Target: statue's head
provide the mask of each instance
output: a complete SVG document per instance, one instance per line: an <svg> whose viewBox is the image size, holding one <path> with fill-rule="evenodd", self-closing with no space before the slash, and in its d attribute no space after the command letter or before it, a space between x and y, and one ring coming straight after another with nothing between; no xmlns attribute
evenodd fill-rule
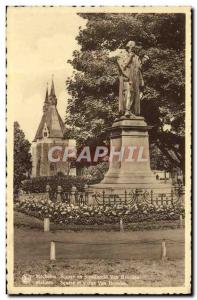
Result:
<svg viewBox="0 0 197 300"><path fill-rule="evenodd" d="M135 46L136 45L135 41L129 41L126 45L126 49L128 50L132 50Z"/></svg>

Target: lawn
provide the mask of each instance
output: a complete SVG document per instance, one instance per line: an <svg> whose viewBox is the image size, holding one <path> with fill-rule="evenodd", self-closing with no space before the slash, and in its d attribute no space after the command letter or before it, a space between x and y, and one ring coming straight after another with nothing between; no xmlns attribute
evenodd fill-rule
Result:
<svg viewBox="0 0 197 300"><path fill-rule="evenodd" d="M116 231L79 231L77 232L61 230L57 230L52 232L44 233L40 227L34 228L25 227L22 225L15 229L15 286L88 286L180 286L184 284L184 229L167 230L135 231L127 231L123 233ZM51 240L62 241L66 243L56 243L56 261L52 262L49 259ZM167 260L163 263L160 258L161 252L161 239L166 239L167 253ZM30 283L25 277L31 276Z"/></svg>

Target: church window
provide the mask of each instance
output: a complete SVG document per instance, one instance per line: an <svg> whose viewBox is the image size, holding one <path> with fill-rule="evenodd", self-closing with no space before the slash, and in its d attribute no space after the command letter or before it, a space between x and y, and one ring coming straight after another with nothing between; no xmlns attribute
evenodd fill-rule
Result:
<svg viewBox="0 0 197 300"><path fill-rule="evenodd" d="M48 137L49 134L48 129L46 125L46 123L43 129L43 137Z"/></svg>

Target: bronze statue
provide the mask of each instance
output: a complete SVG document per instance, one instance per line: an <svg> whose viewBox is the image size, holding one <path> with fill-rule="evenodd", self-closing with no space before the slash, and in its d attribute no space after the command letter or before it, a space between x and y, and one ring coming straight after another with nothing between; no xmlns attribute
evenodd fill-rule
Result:
<svg viewBox="0 0 197 300"><path fill-rule="evenodd" d="M144 56L142 60L139 57L135 52L135 41L129 41L126 46L126 50L123 50L118 58L117 62L119 67L120 73L119 102L119 113L128 117L135 115L137 116L140 115L140 100L142 96L142 90L144 86L144 83L142 75L142 64L148 59L149 59L147 55Z"/></svg>

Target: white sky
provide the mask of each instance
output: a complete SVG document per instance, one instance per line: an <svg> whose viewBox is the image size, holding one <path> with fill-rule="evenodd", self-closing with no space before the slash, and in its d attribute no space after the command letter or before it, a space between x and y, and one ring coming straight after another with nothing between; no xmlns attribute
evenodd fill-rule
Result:
<svg viewBox="0 0 197 300"><path fill-rule="evenodd" d="M37 8L19 7L17 8L8 8L8 15L7 43L8 51L8 86L9 94L8 101L11 101L15 111L14 116L19 123L27 138L32 142L42 115L42 108L46 91L46 83L49 82L49 89L50 87L52 74L54 74L54 79L56 94L58 101L58 110L64 121L66 106L66 101L68 96L65 87L65 82L68 76L71 76L73 70L70 64L67 63L67 60L72 58L73 51L79 48L75 38L78 34L80 26L85 27L86 21L74 13L68 13L62 8Z"/></svg>

